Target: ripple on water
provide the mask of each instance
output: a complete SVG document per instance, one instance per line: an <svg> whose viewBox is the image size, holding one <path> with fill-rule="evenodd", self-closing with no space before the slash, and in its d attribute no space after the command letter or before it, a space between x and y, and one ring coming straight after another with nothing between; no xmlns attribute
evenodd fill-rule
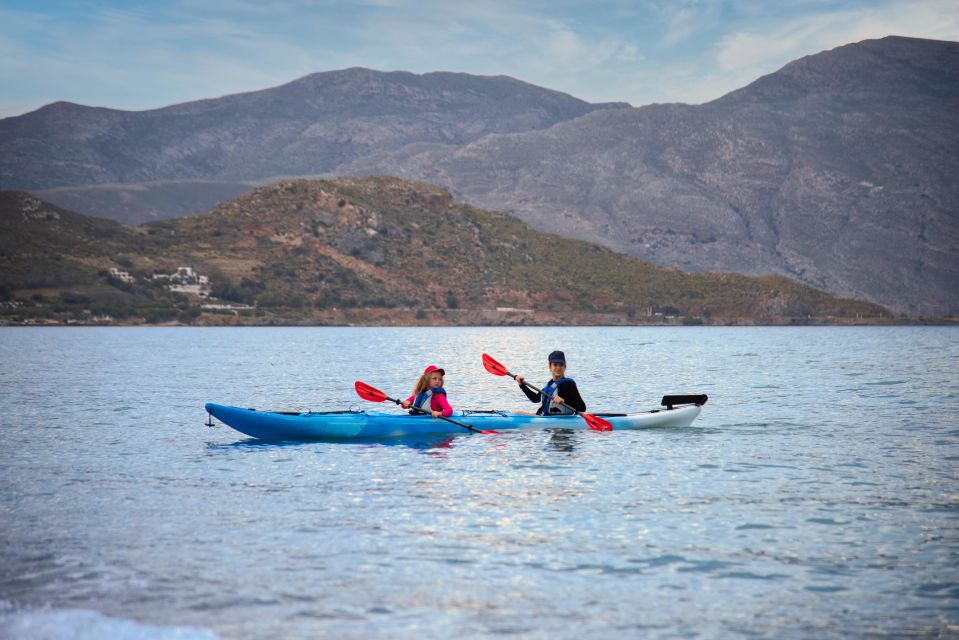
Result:
<svg viewBox="0 0 959 640"><path fill-rule="evenodd" d="M738 566L739 563L717 560L701 560L693 561L687 560L685 565L677 568L677 571L683 573L710 573L719 572L732 567Z"/></svg>
<svg viewBox="0 0 959 640"><path fill-rule="evenodd" d="M927 583L919 585L916 590L916 594L921 597L927 598L944 599L952 600L959 599L959 583L955 582L936 582L932 583Z"/></svg>
<svg viewBox="0 0 959 640"><path fill-rule="evenodd" d="M786 574L778 574L774 573L768 574L760 574L748 571L735 571L718 574L718 578L723 578L745 580L761 580L776 581L790 578L790 576Z"/></svg>

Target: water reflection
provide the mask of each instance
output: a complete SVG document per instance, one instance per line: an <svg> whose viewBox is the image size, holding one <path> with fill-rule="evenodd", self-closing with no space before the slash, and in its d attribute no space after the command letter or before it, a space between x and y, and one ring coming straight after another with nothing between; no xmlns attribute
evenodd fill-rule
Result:
<svg viewBox="0 0 959 640"><path fill-rule="evenodd" d="M579 445L579 439L576 431L567 429L551 429L548 444L549 448L555 451L563 453L571 453L575 452L577 443Z"/></svg>
<svg viewBox="0 0 959 640"><path fill-rule="evenodd" d="M206 441L205 448L209 451L223 451L280 449L292 447L307 447L319 445L332 445L338 447L360 447L364 448L387 447L404 447L434 454L453 449L456 441L464 438L483 437L494 447L507 447L507 440L500 437L482 436L465 433L461 435L418 436L401 438L355 438L347 440L323 439L301 440L265 440L249 437L233 442L220 442ZM575 453L582 442L583 431L569 429L544 429L549 435L546 445L549 450L566 454ZM696 431L691 428L687 431Z"/></svg>
<svg viewBox="0 0 959 640"><path fill-rule="evenodd" d="M320 445L334 445L338 447L348 447L352 446L368 448L377 447L405 447L418 450L427 451L446 450L451 449L457 437L453 436L438 436L432 437L397 438L334 440L315 439L311 440L288 441L273 441L250 438L228 443L206 442L207 451L234 451L240 449L277 449L289 447L306 447Z"/></svg>

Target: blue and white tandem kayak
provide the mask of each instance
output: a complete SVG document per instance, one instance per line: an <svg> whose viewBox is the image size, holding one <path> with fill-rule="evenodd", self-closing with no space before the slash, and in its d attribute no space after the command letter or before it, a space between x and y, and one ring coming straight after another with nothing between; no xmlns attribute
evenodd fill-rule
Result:
<svg viewBox="0 0 959 640"><path fill-rule="evenodd" d="M365 411L305 412L273 412L208 403L204 407L210 416L240 432L258 439L278 441L301 440L357 440L464 434L470 432L462 426L428 416ZM610 423L614 430L656 428L679 428L691 426L707 400L707 395L664 396L661 408L639 413L624 414L596 413ZM541 416L493 411L468 411L454 411L453 419L480 431L491 430L499 432L550 428L580 430L590 429L587 422L577 415L557 415Z"/></svg>

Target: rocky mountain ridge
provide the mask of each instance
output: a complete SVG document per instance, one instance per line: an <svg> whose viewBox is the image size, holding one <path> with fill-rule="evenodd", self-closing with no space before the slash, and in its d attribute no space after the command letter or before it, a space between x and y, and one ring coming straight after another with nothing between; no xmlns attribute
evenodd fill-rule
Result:
<svg viewBox="0 0 959 640"><path fill-rule="evenodd" d="M0 189L41 190L65 186L186 180L228 182L269 180L273 176L323 174L355 158L417 142L464 144L489 133L509 133L547 127L609 105L596 105L504 76L491 77L441 72L419 75L403 72L386 73L360 68L316 73L274 88L137 112L91 107L65 102L54 103L27 114L0 120Z"/></svg>

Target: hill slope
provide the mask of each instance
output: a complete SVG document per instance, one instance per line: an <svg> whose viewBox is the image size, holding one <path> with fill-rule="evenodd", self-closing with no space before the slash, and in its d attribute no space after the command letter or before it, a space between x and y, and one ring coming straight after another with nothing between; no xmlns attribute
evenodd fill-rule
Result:
<svg viewBox="0 0 959 640"><path fill-rule="evenodd" d="M179 319L184 322L239 322L459 324L646 323L680 322L729 323L841 322L889 316L883 309L866 303L839 300L781 277L752 278L730 274L687 274L660 268L588 243L538 233L513 217L455 203L449 193L430 185L385 178L358 180L281 182L256 189L205 214L132 228L67 212L22 193L0 193L0 282L6 317L16 322L29 318L80 319L107 314L127 321ZM212 278L212 292L221 302L256 306L223 318L200 308L207 300L172 292L153 274L170 274L183 265ZM135 282L121 280L127 271Z"/></svg>

